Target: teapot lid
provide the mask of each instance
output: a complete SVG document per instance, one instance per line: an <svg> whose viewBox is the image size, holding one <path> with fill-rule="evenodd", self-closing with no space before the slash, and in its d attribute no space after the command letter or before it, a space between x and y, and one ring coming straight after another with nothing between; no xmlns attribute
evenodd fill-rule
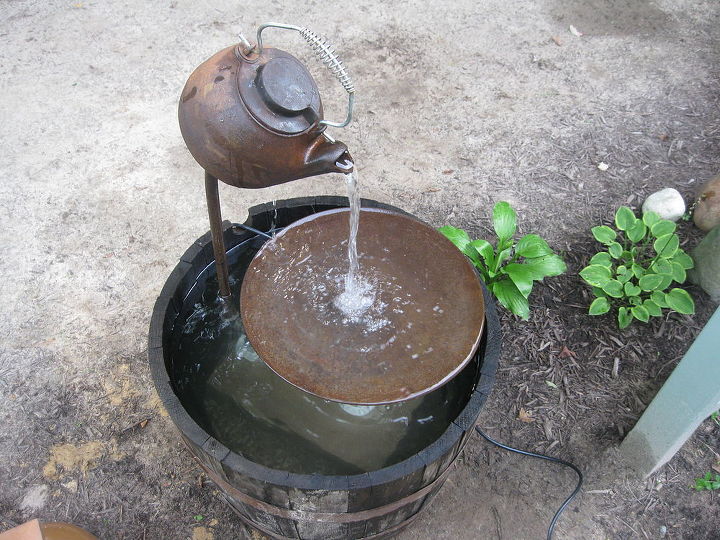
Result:
<svg viewBox="0 0 720 540"><path fill-rule="evenodd" d="M322 107L319 90L311 75L302 63L289 53L276 49L265 47L260 56L250 60L240 53L244 66L237 73L238 88L242 101L254 119L267 128L284 135L292 135L304 132L317 124L322 117Z"/></svg>

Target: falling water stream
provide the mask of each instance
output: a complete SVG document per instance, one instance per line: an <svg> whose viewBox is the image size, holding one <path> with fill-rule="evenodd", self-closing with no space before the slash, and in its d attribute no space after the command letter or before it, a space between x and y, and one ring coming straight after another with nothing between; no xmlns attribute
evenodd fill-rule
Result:
<svg viewBox="0 0 720 540"><path fill-rule="evenodd" d="M350 210L348 244L347 248L348 258L348 270L344 280L344 289L334 302L336 307L352 322L357 322L364 313L375 303L375 291L370 282L361 276L357 247L357 239L360 217L360 199L356 172L345 173Z"/></svg>
<svg viewBox="0 0 720 540"><path fill-rule="evenodd" d="M348 273L345 279L345 285L346 291L352 290L355 285L355 281L359 270L359 266L357 250L357 237L359 226L360 202L359 190L357 183L357 176L353 171L345 175L347 186L350 211L350 220L348 246L348 258L349 262Z"/></svg>

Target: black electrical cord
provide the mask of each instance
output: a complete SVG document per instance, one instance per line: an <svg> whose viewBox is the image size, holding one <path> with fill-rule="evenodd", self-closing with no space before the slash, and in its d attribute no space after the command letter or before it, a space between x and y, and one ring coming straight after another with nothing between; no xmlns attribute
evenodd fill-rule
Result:
<svg viewBox="0 0 720 540"><path fill-rule="evenodd" d="M574 499L581 489L583 482L583 477L582 473L578 467L571 463L558 458L548 456L541 454L518 449L508 446L497 441L487 435L476 425L475 430L487 441L503 449L523 455L545 460L563 465L572 469L578 476L578 482L575 489L565 500L556 512L549 526L547 534L547 540L552 540L554 529L558 519L569 503Z"/></svg>

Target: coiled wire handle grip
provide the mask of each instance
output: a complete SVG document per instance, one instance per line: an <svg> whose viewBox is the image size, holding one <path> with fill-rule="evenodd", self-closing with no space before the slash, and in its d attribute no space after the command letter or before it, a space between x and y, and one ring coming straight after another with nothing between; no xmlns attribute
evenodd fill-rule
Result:
<svg viewBox="0 0 720 540"><path fill-rule="evenodd" d="M270 22L259 26L257 32L257 43L255 47L258 54L261 54L263 49L262 34L263 30L267 28L277 28L297 31L310 45L323 64L325 64L331 72L338 80L349 95L346 119L342 122L335 122L324 120L320 120L318 124L327 126L340 128L345 127L351 122L354 103L354 96L355 90L353 82L345 67L342 62L335 53L331 45L323 38L306 28L292 25Z"/></svg>

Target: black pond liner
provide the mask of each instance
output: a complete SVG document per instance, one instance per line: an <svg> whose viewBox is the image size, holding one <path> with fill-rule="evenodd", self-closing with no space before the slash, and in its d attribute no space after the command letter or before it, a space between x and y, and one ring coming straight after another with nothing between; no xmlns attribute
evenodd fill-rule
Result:
<svg viewBox="0 0 720 540"><path fill-rule="evenodd" d="M245 523L273 538L299 538L328 540L346 538L382 538L395 534L412 522L439 490L472 432L482 407L494 383L501 346L500 327L493 298L483 286L486 319L485 332L472 365L477 369L477 382L464 408L436 441L408 459L376 471L350 476L336 476L296 474L259 465L230 450L199 426L182 405L169 375L172 358L171 343L175 322L197 281L215 271L210 233L197 240L183 255L166 282L154 306L149 332L148 357L153 380L162 403L196 461L221 490L226 501ZM313 213L349 205L346 197L312 197L291 199L252 207L244 224L262 231L283 227ZM247 248L258 249L266 239L229 222L223 222L224 237L227 251ZM361 206L381 208L410 215L400 209L363 198Z"/></svg>

